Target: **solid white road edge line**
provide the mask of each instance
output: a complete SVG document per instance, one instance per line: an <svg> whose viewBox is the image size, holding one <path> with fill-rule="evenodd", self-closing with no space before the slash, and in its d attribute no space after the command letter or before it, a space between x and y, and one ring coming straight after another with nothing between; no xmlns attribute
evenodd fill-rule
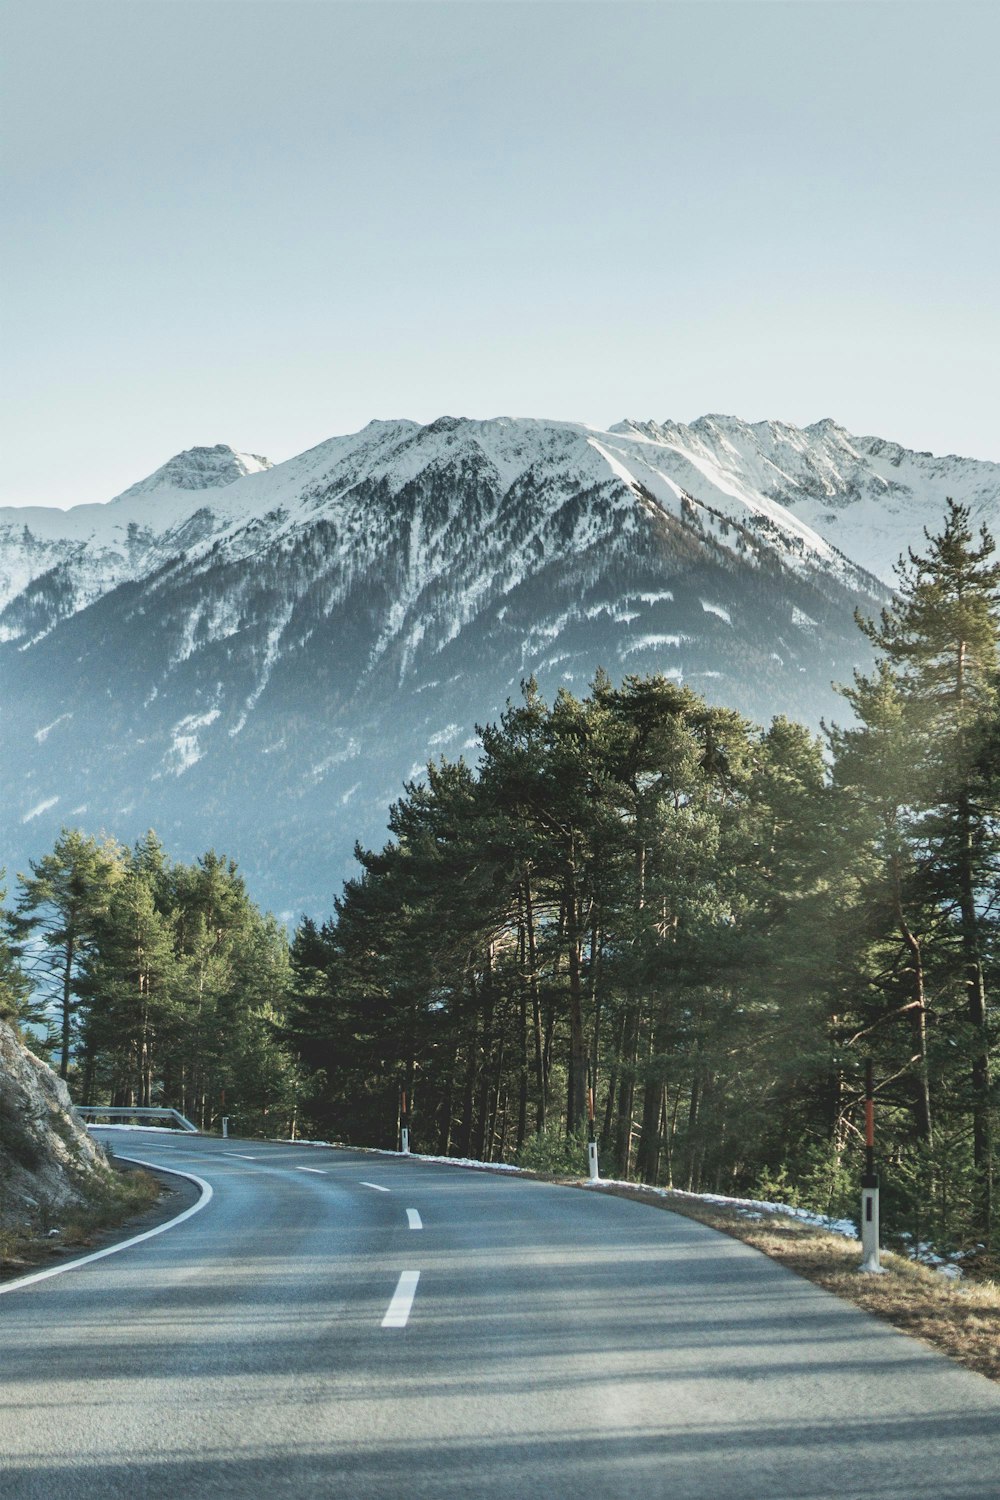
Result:
<svg viewBox="0 0 1000 1500"><path fill-rule="evenodd" d="M421 1273L417 1271L403 1271L400 1276L396 1289L381 1325L384 1328L400 1328L406 1326Z"/></svg>
<svg viewBox="0 0 1000 1500"><path fill-rule="evenodd" d="M390 1189L372 1182L362 1181L358 1184L380 1192L390 1192Z"/></svg>
<svg viewBox="0 0 1000 1500"><path fill-rule="evenodd" d="M407 1208L406 1213L410 1230L419 1230L423 1227L419 1212L414 1208Z"/></svg>
<svg viewBox="0 0 1000 1500"><path fill-rule="evenodd" d="M326 1169L319 1169L306 1166L297 1166L295 1169L300 1171L322 1175L326 1175Z"/></svg>
<svg viewBox="0 0 1000 1500"><path fill-rule="evenodd" d="M120 1159L148 1168L185 1178L198 1186L202 1194L198 1201L171 1220L126 1240L98 1251L48 1269L27 1275L10 1282L0 1284L0 1296L104 1258L161 1234L185 1221L206 1207L213 1196L213 1189L209 1183L196 1175L135 1158L120 1156Z"/></svg>

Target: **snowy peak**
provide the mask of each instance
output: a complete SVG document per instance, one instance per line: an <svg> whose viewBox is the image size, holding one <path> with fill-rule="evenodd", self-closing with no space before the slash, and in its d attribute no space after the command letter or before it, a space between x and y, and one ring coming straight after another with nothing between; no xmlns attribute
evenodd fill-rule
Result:
<svg viewBox="0 0 1000 1500"><path fill-rule="evenodd" d="M145 479L133 485L116 498L117 502L165 488L194 491L226 487L249 474L265 471L273 467L271 461L261 455L240 453L224 443L208 447L195 447L176 455Z"/></svg>

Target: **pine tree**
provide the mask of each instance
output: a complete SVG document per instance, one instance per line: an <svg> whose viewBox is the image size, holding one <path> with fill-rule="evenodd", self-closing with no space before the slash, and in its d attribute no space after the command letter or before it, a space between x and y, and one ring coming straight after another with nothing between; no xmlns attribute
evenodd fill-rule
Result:
<svg viewBox="0 0 1000 1500"><path fill-rule="evenodd" d="M26 1003L30 990L30 985L23 971L17 962L9 934L9 914L3 907L6 891L4 886L0 884L0 1019L15 1026L21 1020L29 1018L26 1011ZM0 883L3 879L4 872L0 869Z"/></svg>
<svg viewBox="0 0 1000 1500"><path fill-rule="evenodd" d="M911 803L918 811L917 837L926 844L926 881L948 919L942 942L951 942L963 993L968 1043L974 1162L981 1186L981 1230L989 1239L993 1208L993 1108L991 1099L990 1010L985 982L989 939L987 909L998 880L996 780L981 774L984 738L997 713L998 633L1000 629L1000 559L996 559L993 539L984 526L974 538L968 508L949 500L943 531L928 537L924 554L911 551L898 567L898 597L876 623L861 624L896 676L904 714L917 752L911 768Z"/></svg>
<svg viewBox="0 0 1000 1500"><path fill-rule="evenodd" d="M17 903L13 926L21 961L47 1002L56 1006L60 1032L60 1076L67 1079L74 1036L74 1022L82 961L94 942L96 925L107 910L115 885L123 877L124 852L113 840L101 844L77 830L63 829L51 853L30 864L30 876L17 876L22 889Z"/></svg>
<svg viewBox="0 0 1000 1500"><path fill-rule="evenodd" d="M133 857L96 923L91 944L84 959L80 991L82 999L83 1102L92 1103L96 1077L100 1076L114 1104L149 1106L157 1098L163 1051L176 1020L176 988L179 977L172 917L158 909L156 885L163 864L151 863L140 854Z"/></svg>

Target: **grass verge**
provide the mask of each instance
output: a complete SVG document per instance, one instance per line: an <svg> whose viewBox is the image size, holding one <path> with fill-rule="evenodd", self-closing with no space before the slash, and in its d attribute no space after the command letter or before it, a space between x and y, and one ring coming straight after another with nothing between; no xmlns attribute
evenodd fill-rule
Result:
<svg viewBox="0 0 1000 1500"><path fill-rule="evenodd" d="M105 1188L86 1205L72 1208L59 1215L50 1214L33 1224L0 1230L0 1279L6 1279L39 1269L64 1254L92 1247L102 1232L118 1227L128 1220L150 1209L162 1195L161 1183L142 1169L117 1168Z"/></svg>
<svg viewBox="0 0 1000 1500"><path fill-rule="evenodd" d="M1000 1288L995 1283L965 1278L957 1282L893 1253L883 1251L880 1259L887 1273L881 1276L859 1273L860 1244L780 1214L760 1214L750 1219L735 1209L660 1190L654 1193L637 1186L613 1185L593 1187L587 1189L605 1191L690 1217L755 1247L798 1274L934 1346L970 1369L1000 1382Z"/></svg>

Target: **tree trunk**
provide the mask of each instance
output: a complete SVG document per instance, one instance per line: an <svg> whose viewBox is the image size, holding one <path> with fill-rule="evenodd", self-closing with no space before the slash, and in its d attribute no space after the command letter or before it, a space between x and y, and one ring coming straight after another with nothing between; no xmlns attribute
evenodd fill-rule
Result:
<svg viewBox="0 0 1000 1500"><path fill-rule="evenodd" d="M580 916L573 875L571 871L568 878L565 900L565 935L568 964L569 993L570 1045L568 1080L567 1119L567 1134L571 1134L584 1120L586 1113L586 1043L584 1029L582 980Z"/></svg>
<svg viewBox="0 0 1000 1500"><path fill-rule="evenodd" d="M616 1171L621 1179L628 1180L631 1168L635 1082L635 1068L637 1060L640 1018L638 1002L629 1002L625 1008L618 1091L618 1111L615 1138Z"/></svg>
<svg viewBox="0 0 1000 1500"><path fill-rule="evenodd" d="M71 931L66 940L65 956L62 987L62 1030L60 1072L60 1079L67 1080L68 1071L71 1041L71 1018L72 972L75 948L74 937Z"/></svg>
<svg viewBox="0 0 1000 1500"><path fill-rule="evenodd" d="M540 1001L538 986L537 957L533 906L530 881L526 879L523 884L523 893L528 983L531 998L537 1095L536 1118L536 1131L540 1133L545 1129L546 1115L548 1070L546 1064L546 1050L544 1042Z"/></svg>
<svg viewBox="0 0 1000 1500"><path fill-rule="evenodd" d="M973 1104L973 1159L979 1177L981 1229L988 1248L992 1238L992 1127L990 1103L990 1066L986 992L979 938L979 919L975 901L972 819L968 793L963 789L958 798L960 845L959 884L961 918L961 936L968 1018L975 1036L971 1073Z"/></svg>
<svg viewBox="0 0 1000 1500"><path fill-rule="evenodd" d="M929 1146L933 1144L933 1133L930 1082L927 1049L927 1014L923 956L920 942L909 926L903 907L902 878L898 860L892 859L895 913L898 928L910 956L911 994L909 1010L911 1031L918 1061L918 1070L914 1085L913 1114L919 1138Z"/></svg>

